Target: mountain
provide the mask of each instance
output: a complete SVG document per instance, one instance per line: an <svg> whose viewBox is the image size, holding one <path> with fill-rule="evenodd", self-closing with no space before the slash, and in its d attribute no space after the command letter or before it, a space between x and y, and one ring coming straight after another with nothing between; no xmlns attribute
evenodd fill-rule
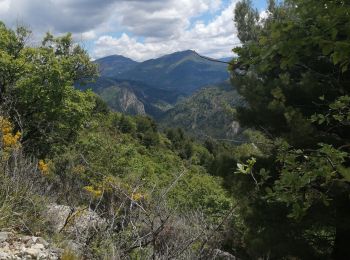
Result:
<svg viewBox="0 0 350 260"><path fill-rule="evenodd" d="M188 133L202 139L208 136L219 139L225 139L236 137L240 134L240 127L234 118L234 107L238 105L242 105L243 101L234 88L233 88L228 81L217 85L202 88L191 96L176 104L175 107L169 110L163 115L159 121L162 128L175 128L179 127L183 129Z"/></svg>
<svg viewBox="0 0 350 260"><path fill-rule="evenodd" d="M189 95L198 89L204 86L221 82L229 78L226 64L210 61L202 58L193 51L189 50L166 55L156 59L148 60L138 64L132 68L123 72L118 75L113 76L121 79L130 79L143 82L164 89L179 91Z"/></svg>
<svg viewBox="0 0 350 260"><path fill-rule="evenodd" d="M96 60L95 63L99 64L100 70L100 75L103 77L117 77L122 73L126 71L130 70L135 67L138 63L138 62L120 55L111 55L113 56L109 56Z"/></svg>
<svg viewBox="0 0 350 260"><path fill-rule="evenodd" d="M201 87L221 82L229 78L226 64L208 60L201 57L194 51L187 50L166 55L156 59L147 60L139 63L123 56L115 55L102 58L95 61L100 67L101 76L110 78L137 81L162 89L175 90L189 95Z"/></svg>
<svg viewBox="0 0 350 260"><path fill-rule="evenodd" d="M132 115L146 115L144 104L138 98L132 90L116 85L112 85L109 87L105 88L99 93L101 97L109 106L112 110L121 112Z"/></svg>
<svg viewBox="0 0 350 260"><path fill-rule="evenodd" d="M144 83L130 80L123 80L104 77L99 77L96 82L84 86L80 86L80 89L92 89L95 93L99 94L112 110L122 112L133 115L141 115L148 114L155 118L160 117L164 112L173 107L173 102L184 96L184 94L179 92L161 89L148 85Z"/></svg>
<svg viewBox="0 0 350 260"><path fill-rule="evenodd" d="M94 62L99 65L101 77L94 83L81 88L85 89L90 88L101 96L113 110L123 112L129 114L147 114L157 118L161 117L166 111L170 109L183 97L189 96L202 87L222 82L228 79L227 65L222 63L211 61L201 57L196 52L188 50L174 53L139 63L123 56L115 55L102 58Z"/></svg>
<svg viewBox="0 0 350 260"><path fill-rule="evenodd" d="M233 57L224 57L226 58L221 58L220 61L227 62L228 62L232 61Z"/></svg>

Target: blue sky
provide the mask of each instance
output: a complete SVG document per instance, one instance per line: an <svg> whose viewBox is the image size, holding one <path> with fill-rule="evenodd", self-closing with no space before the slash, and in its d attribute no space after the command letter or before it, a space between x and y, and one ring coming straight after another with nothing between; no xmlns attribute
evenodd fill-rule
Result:
<svg viewBox="0 0 350 260"><path fill-rule="evenodd" d="M265 9L266 9L266 1L256 0L254 0L252 1L254 5L257 9L261 11Z"/></svg>
<svg viewBox="0 0 350 260"><path fill-rule="evenodd" d="M101 0L0 0L0 19L6 22L10 27L19 22L29 26L34 32L34 40L40 38L47 30L58 35L68 32L72 32L76 41L86 47L93 58L97 58L114 54L120 54L139 61L157 57L172 52L190 49L195 50L202 54L217 58L232 56L231 50L234 45L239 43L233 21L233 13L234 7L238 0ZM260 11L265 10L266 0L253 0L254 6Z"/></svg>
<svg viewBox="0 0 350 260"><path fill-rule="evenodd" d="M264 0L253 0L252 2L255 8L256 8L260 11L262 11L266 9L266 1ZM203 19L207 22L208 22L213 19L213 16L221 14L218 12L217 11L214 15L209 12L208 12L204 14L198 19ZM232 1L228 0L223 0L222 2L223 6L229 6ZM196 18L197 20L197 17Z"/></svg>

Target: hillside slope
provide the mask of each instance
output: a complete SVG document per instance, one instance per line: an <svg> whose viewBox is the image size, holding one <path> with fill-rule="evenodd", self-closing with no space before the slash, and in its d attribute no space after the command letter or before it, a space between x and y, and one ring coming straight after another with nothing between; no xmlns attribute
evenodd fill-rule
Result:
<svg viewBox="0 0 350 260"><path fill-rule="evenodd" d="M142 115L146 114L156 118L160 117L164 112L173 107L173 102L185 95L176 91L161 89L148 85L144 83L130 80L121 80L104 77L100 77L95 83L84 86L80 86L81 89L91 89L101 97L108 105L112 110L134 115Z"/></svg>
<svg viewBox="0 0 350 260"><path fill-rule="evenodd" d="M178 103L174 108L167 111L161 119L160 122L163 128L172 127L182 127L187 133L200 138L205 138L208 136L215 138L231 138L237 136L240 132L239 124L234 120L234 107L243 103L241 98L228 82L225 82L218 85L206 87L200 90L190 97Z"/></svg>

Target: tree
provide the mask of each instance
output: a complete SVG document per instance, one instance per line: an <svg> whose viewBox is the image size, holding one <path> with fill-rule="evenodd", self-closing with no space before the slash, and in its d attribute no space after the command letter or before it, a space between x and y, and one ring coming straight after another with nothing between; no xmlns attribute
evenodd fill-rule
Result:
<svg viewBox="0 0 350 260"><path fill-rule="evenodd" d="M242 42L243 43L247 42L251 40L257 40L257 34L259 27L258 23L259 21L259 15L258 11L253 9L252 7L251 0L244 0L242 1L237 3L234 13L234 20L236 24L239 38Z"/></svg>
<svg viewBox="0 0 350 260"><path fill-rule="evenodd" d="M82 125L89 117L96 103L93 92L80 92L74 88L74 84L82 83L90 80L97 75L97 68L90 60L85 50L73 43L71 34L56 38L48 33L40 47L29 47L24 42L31 33L24 28L19 28L14 32L1 23L0 28L0 63L1 67L0 86L0 97L2 105L15 117L19 117L20 125L23 129L23 142L27 150L40 156L45 156L61 146L73 141Z"/></svg>
<svg viewBox="0 0 350 260"><path fill-rule="evenodd" d="M314 258L329 257L330 250L334 259L350 259L350 251L346 241L350 241L350 177L349 161L350 144L350 103L349 92L350 72L349 68L350 54L350 5L345 1L290 0L280 5L270 4L269 17L260 25L257 18L249 28L258 28L256 37L246 37L245 32L240 32L246 27L246 20L235 18L243 46L235 49L239 57L235 63L240 64L245 73L236 73L235 65L231 66L233 84L237 87L238 91L246 100L248 105L238 109L238 116L242 124L259 129L270 139L273 144L269 151L262 156L258 156L255 164L250 168L249 163L242 164L237 174L244 174L246 179L256 183L247 207L257 208L259 204L272 209L261 219L255 218L255 228L268 230L275 226L274 230L275 234L282 226L267 222L269 214L275 214L277 208L286 233L285 237L294 237L295 242L305 244ZM282 252L278 252L281 248L272 250L272 256L294 255L292 245L287 238ZM235 13L241 12L239 17L248 17L254 11L247 1L242 1ZM305 257L305 251L298 257ZM267 232L257 232L257 236Z"/></svg>
<svg viewBox="0 0 350 260"><path fill-rule="evenodd" d="M24 74L23 67L26 63L23 51L25 44L26 39L29 37L30 33L29 31L22 27L18 27L16 31L11 30L6 27L4 23L0 22L0 62L0 100L3 104L5 96L10 89L14 84L18 78Z"/></svg>
<svg viewBox="0 0 350 260"><path fill-rule="evenodd" d="M119 122L118 126L120 130L124 133L131 133L135 131L135 126L129 117L123 114L122 115Z"/></svg>

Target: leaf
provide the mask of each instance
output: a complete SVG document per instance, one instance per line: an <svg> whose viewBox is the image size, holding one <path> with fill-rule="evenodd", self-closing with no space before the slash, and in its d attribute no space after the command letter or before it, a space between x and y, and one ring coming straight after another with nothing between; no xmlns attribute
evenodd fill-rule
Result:
<svg viewBox="0 0 350 260"><path fill-rule="evenodd" d="M346 168L341 166L338 166L338 170L341 175L343 176L346 181L350 182L350 168Z"/></svg>
<svg viewBox="0 0 350 260"><path fill-rule="evenodd" d="M270 187L266 187L265 190L267 194L272 194L273 192L273 191Z"/></svg>
<svg viewBox="0 0 350 260"><path fill-rule="evenodd" d="M238 172L245 174L246 174L245 167L243 164L239 163L237 163Z"/></svg>
<svg viewBox="0 0 350 260"><path fill-rule="evenodd" d="M337 34L338 34L338 30L336 28L332 28L331 34L332 40L336 40Z"/></svg>

